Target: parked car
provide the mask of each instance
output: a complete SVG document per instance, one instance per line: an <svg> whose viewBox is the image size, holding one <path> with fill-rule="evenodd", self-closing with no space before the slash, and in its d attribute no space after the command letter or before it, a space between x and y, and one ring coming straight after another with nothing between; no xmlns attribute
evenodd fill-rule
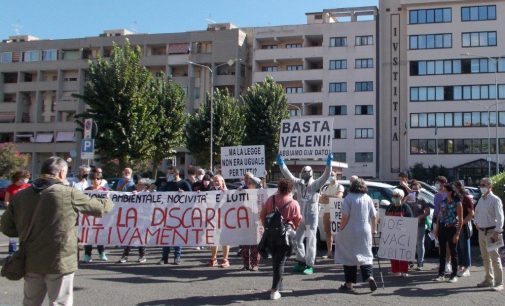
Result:
<svg viewBox="0 0 505 306"><path fill-rule="evenodd" d="M3 204L3 203L5 200L5 195L7 187L11 184L11 181L7 179L0 179L0 204L4 205Z"/></svg>

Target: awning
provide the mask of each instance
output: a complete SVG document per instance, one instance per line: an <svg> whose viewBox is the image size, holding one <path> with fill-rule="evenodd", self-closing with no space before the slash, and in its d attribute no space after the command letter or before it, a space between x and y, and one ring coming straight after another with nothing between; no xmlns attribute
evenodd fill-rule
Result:
<svg viewBox="0 0 505 306"><path fill-rule="evenodd" d="M44 133L39 133L35 138L35 142L38 143L51 143L53 140L53 136L54 136L51 132L50 134Z"/></svg>
<svg viewBox="0 0 505 306"><path fill-rule="evenodd" d="M56 142L75 142L75 133L73 132L57 132L56 138Z"/></svg>

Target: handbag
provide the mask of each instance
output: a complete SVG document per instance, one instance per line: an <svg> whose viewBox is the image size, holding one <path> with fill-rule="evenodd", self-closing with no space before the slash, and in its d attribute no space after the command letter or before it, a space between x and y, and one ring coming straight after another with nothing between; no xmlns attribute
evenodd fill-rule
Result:
<svg viewBox="0 0 505 306"><path fill-rule="evenodd" d="M40 203L38 203L35 209L31 219L30 223L26 232L23 239L20 239L20 243L19 248L15 253L5 259L5 260L0 273L2 277L5 277L9 280L17 281L24 277L26 273L25 265L26 261L26 253L24 245L30 235L34 225L35 217L39 211Z"/></svg>

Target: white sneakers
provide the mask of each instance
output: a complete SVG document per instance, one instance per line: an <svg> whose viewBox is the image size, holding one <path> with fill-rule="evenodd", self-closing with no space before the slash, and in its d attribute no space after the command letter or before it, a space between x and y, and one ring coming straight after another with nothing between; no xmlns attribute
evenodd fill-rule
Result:
<svg viewBox="0 0 505 306"><path fill-rule="evenodd" d="M465 267L458 270L460 271L457 272L457 276L460 277L466 277L470 276L470 271L469 267Z"/></svg>
<svg viewBox="0 0 505 306"><path fill-rule="evenodd" d="M504 287L503 285L496 285L498 286L494 286L492 289L495 291L503 291Z"/></svg>
<svg viewBox="0 0 505 306"><path fill-rule="evenodd" d="M281 298L281 295L279 291L272 291L270 295L270 299L273 300L277 300Z"/></svg>
<svg viewBox="0 0 505 306"><path fill-rule="evenodd" d="M452 268L451 263L446 263L445 268L445 274L451 274L452 272Z"/></svg>

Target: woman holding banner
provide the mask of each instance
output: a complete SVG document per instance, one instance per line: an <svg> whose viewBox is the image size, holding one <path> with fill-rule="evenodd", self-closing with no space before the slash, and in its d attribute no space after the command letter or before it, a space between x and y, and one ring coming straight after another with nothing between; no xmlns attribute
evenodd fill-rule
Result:
<svg viewBox="0 0 505 306"><path fill-rule="evenodd" d="M459 196L450 184L445 184L442 189L446 196L445 200L440 204L439 213L437 221L437 229L435 233L439 241L440 259L439 274L435 281L445 281L446 279L444 274L447 248L448 247L451 258L452 271L450 275L449 282L453 283L458 281L457 275L458 261L457 246L463 223L463 208Z"/></svg>
<svg viewBox="0 0 505 306"><path fill-rule="evenodd" d="M217 258L218 246L211 246L211 258L207 266L210 267L215 267L228 268L230 265L228 258L229 254L230 246L228 245L224 245L222 246L223 258L219 265L218 266L217 260ZM213 182L214 190L224 191L228 189L227 188L224 179L221 175L214 175L212 178Z"/></svg>
<svg viewBox="0 0 505 306"><path fill-rule="evenodd" d="M243 266L242 270L258 271L258 265L260 257L258 250L258 245L241 245L241 254L243 261ZM244 181L246 185L247 189L262 189L261 183L261 179L256 177L251 173L247 172L244 177Z"/></svg>
<svg viewBox="0 0 505 306"><path fill-rule="evenodd" d="M373 274L372 232L376 235L377 221L377 212L374 206L373 200L367 194L368 190L364 180L359 178L351 182L349 193L344 199L342 206L342 217L339 231L335 237L335 262L344 265L345 284L342 284L339 290L343 292L354 292L353 283L357 283L357 266L360 266L363 281L367 281L370 287L371 291L375 291L377 287Z"/></svg>
<svg viewBox="0 0 505 306"><path fill-rule="evenodd" d="M295 234L294 231L299 225L302 218L300 210L300 206L298 202L292 198L291 193L293 189L293 183L287 179L280 179L278 186L278 192L267 199L267 200L263 205L260 215L260 219L264 226L266 216L274 210L274 206L278 209L282 217L283 224L288 225L289 229L286 230L286 235L291 235L292 238ZM279 241L279 243L271 242L269 244L269 248L272 255L273 275L273 283L272 283L270 299L276 300L281 298L280 290L282 290L282 282L284 270L284 266L291 246L286 246L284 240L283 242Z"/></svg>
<svg viewBox="0 0 505 306"><path fill-rule="evenodd" d="M397 188L393 190L392 199L392 204L387 207L385 214L386 216L407 217L413 217L412 208L406 204L403 200L405 196L404 191L401 189ZM391 273L396 276L408 276L409 261L405 261L395 260L391 259Z"/></svg>

